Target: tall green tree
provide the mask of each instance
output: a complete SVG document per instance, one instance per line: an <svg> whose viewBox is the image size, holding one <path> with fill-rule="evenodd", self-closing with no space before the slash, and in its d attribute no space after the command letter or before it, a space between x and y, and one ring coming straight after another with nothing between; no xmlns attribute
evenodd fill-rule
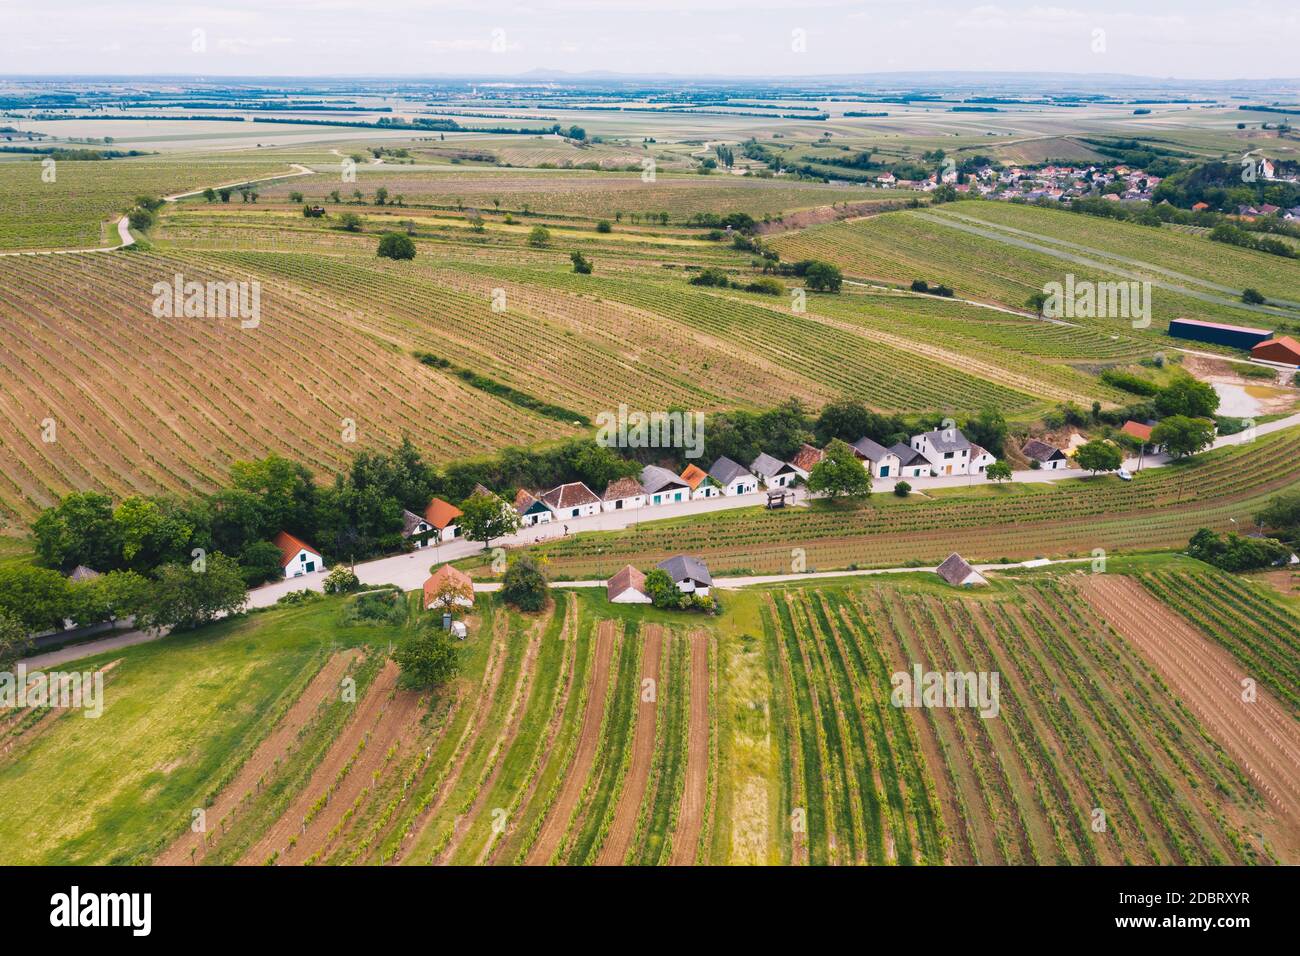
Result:
<svg viewBox="0 0 1300 956"><path fill-rule="evenodd" d="M826 495L832 499L842 497L853 499L865 499L871 494L871 476L848 444L836 438L827 447L823 459L814 465L807 483L810 491Z"/></svg>
<svg viewBox="0 0 1300 956"><path fill-rule="evenodd" d="M460 650L445 633L430 626L422 628L400 646L394 655L400 669L398 684L404 689L422 690L436 688L454 679L460 670Z"/></svg>
<svg viewBox="0 0 1300 956"><path fill-rule="evenodd" d="M490 548L492 541L518 531L521 520L514 508L495 495L476 493L461 504L462 515L458 520L464 536L470 540L484 542L485 549Z"/></svg>
<svg viewBox="0 0 1300 956"><path fill-rule="evenodd" d="M222 616L239 612L246 605L247 597L244 579L238 562L220 553L208 554L200 570L192 564L168 564L157 570L157 582L137 618L137 625L149 629L171 628L186 629L209 623Z"/></svg>
<svg viewBox="0 0 1300 956"><path fill-rule="evenodd" d="M1179 415L1175 415L1161 421L1152 429L1151 443L1158 446L1162 445L1173 458L1183 458L1197 453L1208 447L1214 440L1214 424L1207 420Z"/></svg>

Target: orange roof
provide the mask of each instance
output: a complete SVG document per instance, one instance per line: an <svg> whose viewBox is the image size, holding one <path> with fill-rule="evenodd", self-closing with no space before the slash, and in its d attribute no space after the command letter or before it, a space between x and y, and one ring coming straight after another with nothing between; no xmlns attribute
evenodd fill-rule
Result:
<svg viewBox="0 0 1300 956"><path fill-rule="evenodd" d="M1300 343L1289 336L1277 336L1268 340L1256 344L1252 349L1252 356L1266 360L1292 364L1300 364Z"/></svg>
<svg viewBox="0 0 1300 956"><path fill-rule="evenodd" d="M461 510L453 505L441 499L434 497L430 502L423 515L430 525L439 530L445 529L456 518L463 514Z"/></svg>
<svg viewBox="0 0 1300 956"><path fill-rule="evenodd" d="M1153 427L1130 420L1122 427L1121 431L1144 442L1150 441Z"/></svg>
<svg viewBox="0 0 1300 956"><path fill-rule="evenodd" d="M693 490L697 488L701 481L707 477L707 472L693 464L689 464L681 474L681 479Z"/></svg>
<svg viewBox="0 0 1300 956"><path fill-rule="evenodd" d="M427 608L440 592L449 586L461 593L472 603L473 599L473 582L470 576L448 564L443 564L437 568L425 582L423 586L424 603Z"/></svg>
<svg viewBox="0 0 1300 956"><path fill-rule="evenodd" d="M281 566L285 566L303 550L316 554L316 549L284 531L280 531L273 537L273 543L281 550Z"/></svg>

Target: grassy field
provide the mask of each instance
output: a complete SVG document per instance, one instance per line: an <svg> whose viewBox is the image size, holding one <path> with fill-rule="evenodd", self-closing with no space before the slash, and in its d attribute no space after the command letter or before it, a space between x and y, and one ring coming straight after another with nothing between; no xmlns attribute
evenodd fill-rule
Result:
<svg viewBox="0 0 1300 956"><path fill-rule="evenodd" d="M1139 561L1124 575L1013 574L977 594L949 589L928 574L721 593L722 614L706 619L607 603L599 591L557 592L553 610L523 617L480 594L456 682L430 695L398 690L385 649L420 624L414 601L406 624L344 626L342 597L266 612L82 662L81 668L109 664L104 715L93 721L74 713L6 720L0 768L0 863L488 864L631 863L943 864L1250 863L1292 859L1294 841L1230 752L1167 690L1164 673L1112 629L1078 583L1093 579L1206 581L1207 570L1191 561ZM892 676L916 666L935 671L998 671L998 714L983 718L971 709L911 708L891 704ZM1197 619L1254 602L1251 621L1296 623L1295 611L1244 579L1199 588ZM202 833L189 829L197 808L207 808Z"/></svg>

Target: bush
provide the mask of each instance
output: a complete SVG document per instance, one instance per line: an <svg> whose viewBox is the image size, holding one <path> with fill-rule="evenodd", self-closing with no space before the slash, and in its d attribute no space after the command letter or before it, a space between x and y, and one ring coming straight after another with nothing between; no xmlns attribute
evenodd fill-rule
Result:
<svg viewBox="0 0 1300 956"><path fill-rule="evenodd" d="M840 291L842 284L842 274L839 268L829 263L814 261L807 266L804 275L806 287L813 291L836 293Z"/></svg>
<svg viewBox="0 0 1300 956"><path fill-rule="evenodd" d="M530 555L520 555L511 561L504 576L501 594L503 600L522 611L535 612L545 609L549 601L549 583L539 563Z"/></svg>
<svg viewBox="0 0 1300 956"><path fill-rule="evenodd" d="M145 231L151 228L154 224L155 218L152 212L142 207L137 206L128 213L128 221L131 229L139 231Z"/></svg>
<svg viewBox="0 0 1300 956"><path fill-rule="evenodd" d="M534 227L530 232L527 240L529 245L538 248L546 247L549 244L551 237L549 230L545 227L540 225Z"/></svg>
<svg viewBox="0 0 1300 956"><path fill-rule="evenodd" d="M573 265L573 272L579 274L591 274L593 270L593 265L581 252L575 251L570 254L570 258Z"/></svg>
<svg viewBox="0 0 1300 956"><path fill-rule="evenodd" d="M330 570L324 578L323 589L326 594L342 594L354 592L360 588L359 578L352 569L344 565L339 565Z"/></svg>
<svg viewBox="0 0 1300 956"><path fill-rule="evenodd" d="M414 242L406 235L399 233L386 233L380 240L377 252L377 256L398 260L410 260L416 257L416 248Z"/></svg>
<svg viewBox="0 0 1300 956"><path fill-rule="evenodd" d="M1117 369L1105 369L1100 376L1102 382L1133 394L1147 397L1156 395L1160 390L1158 385L1136 374Z"/></svg>
<svg viewBox="0 0 1300 956"><path fill-rule="evenodd" d="M1221 536L1208 529L1201 528L1190 539L1187 554L1227 571L1246 571L1265 567L1287 560L1291 552L1287 546L1272 538L1241 537L1234 532Z"/></svg>
<svg viewBox="0 0 1300 956"><path fill-rule="evenodd" d="M429 689L446 683L456 677L460 669L460 654L458 648L445 633L433 627L425 627L401 646L393 656L401 671L398 682L400 688L418 690Z"/></svg>
<svg viewBox="0 0 1300 956"><path fill-rule="evenodd" d="M603 233L607 234L612 232L612 224L606 220L600 220L596 226L596 231L599 233Z"/></svg>
<svg viewBox="0 0 1300 956"><path fill-rule="evenodd" d="M751 282L745 285L745 291L774 296L780 296L784 294L786 290L784 285L777 279L769 277L762 277Z"/></svg>
<svg viewBox="0 0 1300 956"><path fill-rule="evenodd" d="M1253 288L1245 288L1241 295L1241 299L1242 303L1260 305L1265 304L1266 300L1264 296L1257 290Z"/></svg>
<svg viewBox="0 0 1300 956"><path fill-rule="evenodd" d="M710 267L702 270L689 279L690 284L699 286L720 287L728 287L730 283L727 273L720 268Z"/></svg>
<svg viewBox="0 0 1300 956"><path fill-rule="evenodd" d="M352 626L374 624L402 625L407 619L407 604L405 594L396 588L386 587L380 590L364 592L352 597L344 608L339 621L344 626Z"/></svg>
<svg viewBox="0 0 1300 956"><path fill-rule="evenodd" d="M894 485L893 493L900 498L904 498L908 496L912 489L911 485L905 481L899 481Z"/></svg>
<svg viewBox="0 0 1300 956"><path fill-rule="evenodd" d="M346 212L340 216L339 223L339 228L345 231L354 232L362 232L362 220L356 213Z"/></svg>

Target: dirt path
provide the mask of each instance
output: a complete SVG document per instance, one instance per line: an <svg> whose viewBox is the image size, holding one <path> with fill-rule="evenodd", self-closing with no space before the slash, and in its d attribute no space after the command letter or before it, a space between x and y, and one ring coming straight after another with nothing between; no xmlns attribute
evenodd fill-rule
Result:
<svg viewBox="0 0 1300 956"><path fill-rule="evenodd" d="M689 721L687 760L682 798L673 845L670 865L692 865L696 860L707 800L710 738L709 702L711 678L710 665L711 648L708 632L700 630L690 634Z"/></svg>
<svg viewBox="0 0 1300 956"><path fill-rule="evenodd" d="M607 689L616 634L616 622L607 620L600 622L596 636L596 651L582 726L575 754L557 798L526 860L527 865L545 865L558 848L580 797L595 757L605 710Z"/></svg>
<svg viewBox="0 0 1300 956"><path fill-rule="evenodd" d="M259 790L266 777L296 749L301 731L314 716L330 695L336 692L346 670L360 655L358 648L336 653L329 658L271 732L255 749L230 782L222 789L206 812L208 835L187 831L154 860L156 865L182 865L200 861L220 840L225 831L223 823L235 814L244 799Z"/></svg>
<svg viewBox="0 0 1300 956"><path fill-rule="evenodd" d="M281 816L258 843L245 852L239 862L243 865L256 865L264 863L274 850L284 852L291 838L304 832L307 826L304 822L316 800L324 796L357 751L360 743L372 733L377 723L389 708L390 697L395 690L398 673L398 666L389 660L375 678L361 701L353 718L335 740L307 784Z"/></svg>
<svg viewBox="0 0 1300 956"><path fill-rule="evenodd" d="M1078 575L1070 580L1083 593L1092 607L1151 661L1180 700L1193 710L1204 725L1240 764L1284 824L1293 854L1300 846L1300 728L1263 688L1258 688L1255 702L1242 700L1242 680L1247 676L1227 651L1212 642L1178 614L1163 605L1136 581L1120 575Z"/></svg>
<svg viewBox="0 0 1300 956"><path fill-rule="evenodd" d="M632 841L654 754L655 731L660 699L671 690L661 678L660 663L665 652L663 628L659 625L647 625L645 632L640 686L636 689L639 695L630 766L620 794L616 811L597 861L597 865L620 865L626 856ZM653 699L647 702L644 692L647 680L655 682Z"/></svg>

